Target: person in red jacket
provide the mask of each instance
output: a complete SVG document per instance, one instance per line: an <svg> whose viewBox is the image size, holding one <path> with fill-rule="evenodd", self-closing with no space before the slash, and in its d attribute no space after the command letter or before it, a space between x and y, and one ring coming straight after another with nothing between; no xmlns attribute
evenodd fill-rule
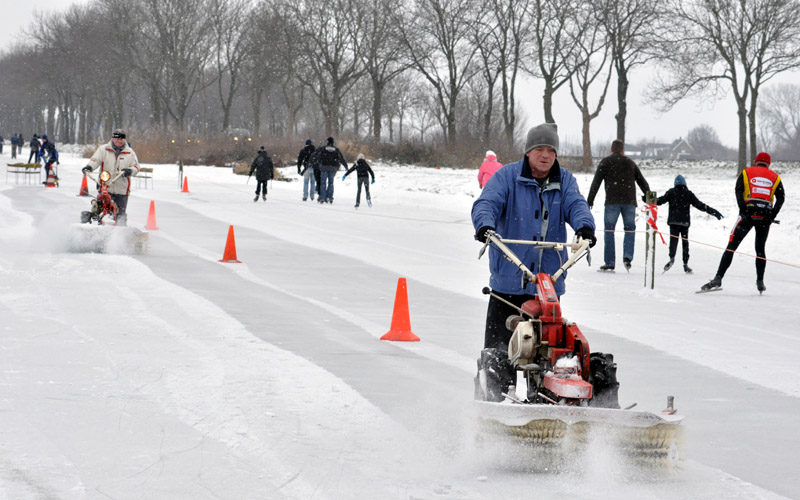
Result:
<svg viewBox="0 0 800 500"><path fill-rule="evenodd" d="M769 168L771 161L769 153L761 152L755 157L754 166L744 169L737 179L735 187L736 200L739 207L739 217L732 230L726 250L723 254L715 277L700 288L702 292L721 289L722 280L732 261L734 252L751 229L755 228L755 243L756 257L755 264L757 276L756 285L759 292L763 293L766 289L763 281L766 264L765 244L769 234L770 226L775 220L784 202L785 196L783 184L779 175Z"/></svg>
<svg viewBox="0 0 800 500"><path fill-rule="evenodd" d="M485 159L481 165L478 175L478 180L480 188L482 189L495 172L503 166L497 159L496 154L490 150L486 152Z"/></svg>

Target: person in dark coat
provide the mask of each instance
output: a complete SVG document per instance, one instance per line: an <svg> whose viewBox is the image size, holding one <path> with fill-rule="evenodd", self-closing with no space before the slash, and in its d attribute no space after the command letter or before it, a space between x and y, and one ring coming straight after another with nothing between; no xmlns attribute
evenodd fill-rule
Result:
<svg viewBox="0 0 800 500"><path fill-rule="evenodd" d="M315 175L315 170L312 166L311 161L315 148L311 139L307 139L304 147L299 153L297 161L297 166L298 174L303 176L303 201L306 201L310 195L312 202L314 199L314 194L316 189L318 173Z"/></svg>
<svg viewBox="0 0 800 500"><path fill-rule="evenodd" d="M11 159L15 159L17 155L17 151L18 143L19 139L15 133L10 140L11 144Z"/></svg>
<svg viewBox="0 0 800 500"><path fill-rule="evenodd" d="M355 170L357 173L357 192L355 208L359 208L362 185L364 186L367 204L370 208L372 206L369 188L369 177L371 176L372 180L371 181L374 185L375 179L374 173L368 163L367 163L363 154L359 154L357 158L357 162L343 175L342 180L343 182L348 175Z"/></svg>
<svg viewBox="0 0 800 500"><path fill-rule="evenodd" d="M646 194L649 190L649 186L635 162L624 155L624 146L622 140L613 140L611 147L611 155L602 159L597 168L587 199L590 209L601 184L605 181L604 240L604 265L600 266L600 270L611 271L615 269L615 237L614 233L618 217L622 216L625 234L623 240L623 263L626 269L630 269L634 253L635 235L635 215L637 203L636 192L636 184Z"/></svg>
<svg viewBox="0 0 800 500"><path fill-rule="evenodd" d="M0 154L2 154L3 153L4 139L2 135L0 135Z"/></svg>
<svg viewBox="0 0 800 500"><path fill-rule="evenodd" d="M39 153L40 145L38 135L34 134L32 139L29 144L30 148L30 152L29 157L27 163L30 164L32 159L35 159L38 164L39 160Z"/></svg>
<svg viewBox="0 0 800 500"><path fill-rule="evenodd" d="M715 277L701 287L702 291L720 289L724 275L732 262L734 253L751 229L755 229L756 273L756 286L760 294L766 291L764 280L766 261L765 248L771 225L775 220L785 200L785 192L781 177L774 171L770 169L771 157L767 152L761 152L754 158L754 166L744 169L737 178L735 186L735 195L739 210L739 216L731 232L728 245L721 258Z"/></svg>
<svg viewBox="0 0 800 500"><path fill-rule="evenodd" d="M265 202L266 201L267 191L267 182L274 178L274 169L273 162L267 153L264 146L262 146L257 155L251 164L249 176L252 176L255 170L257 183L255 194L254 202L258 201L260 194Z"/></svg>
<svg viewBox="0 0 800 500"><path fill-rule="evenodd" d="M313 160L319 165L320 174L319 191L319 195L318 199L319 203L333 203L334 189L334 181L336 173L339 169L340 165L346 169L348 165L339 149L334 146L334 137L327 137L327 145L317 148L313 156Z"/></svg>
<svg viewBox="0 0 800 500"><path fill-rule="evenodd" d="M44 134L42 136L41 151L41 156L45 162L45 180L42 184L46 184L49 176L49 171L53 168L53 164L60 164L57 151L54 143L48 139L48 135ZM54 177L57 185L58 181L58 176L54 171Z"/></svg>
<svg viewBox="0 0 800 500"><path fill-rule="evenodd" d="M692 206L711 215L719 220L723 217L719 211L701 202L688 188L685 178L681 175L677 175L674 181L674 186L657 199L657 205L668 203L669 210L667 222L670 229L669 262L664 267L665 272L672 267L677 250L678 240L682 240L682 254L684 271L689 274L693 270L688 266L689 254L689 244L688 235L690 222L690 207Z"/></svg>

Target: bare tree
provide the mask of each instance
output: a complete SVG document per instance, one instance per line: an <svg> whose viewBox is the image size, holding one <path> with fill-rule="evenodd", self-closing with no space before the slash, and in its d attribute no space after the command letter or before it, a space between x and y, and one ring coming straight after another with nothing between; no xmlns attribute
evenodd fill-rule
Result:
<svg viewBox="0 0 800 500"><path fill-rule="evenodd" d="M581 37L574 40L575 50L573 55L574 61L567 60L568 64L575 63L571 71L572 75L569 81L570 91L573 101L581 112L582 122L582 166L588 168L592 166L592 155L590 125L592 120L598 116L604 104L612 72L610 67L607 63L611 52L606 32L602 24L595 22L593 6L584 3L578 11L579 23L589 27L581 32ZM590 91L593 84L598 81L602 84L602 89L599 93L596 107L592 110L590 100Z"/></svg>
<svg viewBox="0 0 800 500"><path fill-rule="evenodd" d="M285 0L280 5L285 18L292 17L303 21L297 24L298 43L304 55L304 61L310 71L309 76L300 71L296 75L317 98L324 114L326 135L340 132L340 109L345 95L359 77L364 74L363 59L357 38L362 35L365 15L361 9L358 0L333 0L329 1L317 0Z"/></svg>
<svg viewBox="0 0 800 500"><path fill-rule="evenodd" d="M408 113L411 119L411 127L419 132L419 143L425 143L428 132L437 122L440 115L434 111L436 107L435 99L425 85L418 85L414 87L413 102L412 106L409 108Z"/></svg>
<svg viewBox="0 0 800 500"><path fill-rule="evenodd" d="M709 124L702 124L690 130L687 135L686 140L692 147L695 152L696 157L700 159L726 159L728 150L721 142L717 132Z"/></svg>
<svg viewBox="0 0 800 500"><path fill-rule="evenodd" d="M210 59L214 53L209 0L141 0L144 9L139 30L139 41L144 42L140 50L144 53L139 66L152 75L151 81L155 84L167 112L174 120L179 131L184 131L186 127L186 112L193 98L199 91L210 83L204 77L204 71ZM146 66L159 58L164 64L151 69Z"/></svg>
<svg viewBox="0 0 800 500"><path fill-rule="evenodd" d="M243 61L242 75L248 86L252 112L253 134L258 136L261 131L261 117L263 98L275 84L280 84L287 108L287 128L290 134L294 133L296 126L296 116L302 104L302 92L297 90L302 86L296 77L300 47L294 40L297 35L297 25L291 17L285 17L281 10L269 3L263 3L254 11L245 31L247 57Z"/></svg>
<svg viewBox="0 0 800 500"><path fill-rule="evenodd" d="M739 127L738 156L738 171L742 170L748 163L748 137L751 144L751 158L755 155L757 145L755 134L755 114L760 86L778 73L797 66L800 53L800 6L796 1L778 0L695 0L691 1L671 0L668 9L671 37L664 41L662 57L666 62L659 84L652 95L667 109L688 95L720 95L726 88L730 89L736 102Z"/></svg>
<svg viewBox="0 0 800 500"><path fill-rule="evenodd" d="M740 55L744 66L753 75L749 80L751 91L750 109L748 113L750 148L750 158L757 156L756 121L758 102L761 86L778 74L800 66L800 2L789 0L763 0L754 2L753 11L747 13L752 15L752 23L758 27L758 40L750 43L749 50Z"/></svg>
<svg viewBox="0 0 800 500"><path fill-rule="evenodd" d="M375 142L380 140L382 131L384 96L387 85L395 78L408 69L407 57L398 27L395 23L392 13L396 6L396 2L388 0L365 0L364 7L367 11L364 30L357 39L361 45L360 51L364 58L364 66L372 84L372 138Z"/></svg>
<svg viewBox="0 0 800 500"><path fill-rule="evenodd" d="M253 18L248 6L249 2L245 0L210 0L210 15L215 43L213 44L218 94L223 112L222 130L227 131L230 126L230 113L233 102L234 96L241 86L241 75L249 49L247 37L248 33L241 21L242 17L247 18Z"/></svg>
<svg viewBox="0 0 800 500"><path fill-rule="evenodd" d="M657 38L657 29L661 25L655 21L660 18L662 9L658 8L663 4L658 0L593 0L595 10L601 15L599 19L606 31L611 49L611 57L617 76L617 100L618 110L615 116L617 127L616 138L624 142L626 134L627 96L630 82L629 76L635 67L646 63L653 58L653 47Z"/></svg>
<svg viewBox="0 0 800 500"><path fill-rule="evenodd" d="M501 92L501 102L503 122L503 131L508 149L513 147L515 129L517 125L516 94L516 83L521 67L523 54L530 40L527 24L530 20L530 0L488 0L488 8L493 20L494 29L489 33L496 51L496 63L500 78Z"/></svg>
<svg viewBox="0 0 800 500"><path fill-rule="evenodd" d="M476 0L416 0L411 3L410 10L399 9L399 15L395 22L399 27L402 39L408 50L413 66L433 87L437 104L441 112L441 119L448 149L452 151L455 147L456 133L456 108L459 96L465 85L479 69L472 63L478 48L473 37L476 27L478 10Z"/></svg>
<svg viewBox="0 0 800 500"><path fill-rule="evenodd" d="M526 68L533 74L540 77L544 80L543 106L545 121L549 123L556 123L552 110L554 93L563 85L569 81L573 71L577 67L575 53L577 49L574 41L580 39L587 26L579 24L574 14L579 11L581 0L531 0L529 5L532 12L532 25L528 27L533 33L536 68ZM567 63L573 61L572 65Z"/></svg>
<svg viewBox="0 0 800 500"><path fill-rule="evenodd" d="M772 150L775 155L788 159L796 160L800 159L800 84L781 84L777 86L765 89L762 95L763 100L759 110L759 115L761 126L762 143L765 148Z"/></svg>

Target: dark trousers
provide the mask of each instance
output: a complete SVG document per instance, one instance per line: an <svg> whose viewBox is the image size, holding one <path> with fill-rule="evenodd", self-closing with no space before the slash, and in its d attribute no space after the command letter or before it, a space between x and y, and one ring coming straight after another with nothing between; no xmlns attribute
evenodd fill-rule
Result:
<svg viewBox="0 0 800 500"><path fill-rule="evenodd" d="M314 168L313 171L314 176L316 184L316 190L318 197L320 193L321 176L321 173L319 168Z"/></svg>
<svg viewBox="0 0 800 500"><path fill-rule="evenodd" d="M45 178L46 180L49 176L50 169L55 167L51 166L54 164L56 160L52 159L53 160L48 160L45 165ZM58 177L54 169L54 176L57 180L59 178Z"/></svg>
<svg viewBox="0 0 800 500"><path fill-rule="evenodd" d="M256 190L255 191L256 197L263 193L263 197L267 195L267 182L269 181L263 181L257 180Z"/></svg>
<svg viewBox="0 0 800 500"><path fill-rule="evenodd" d="M505 325L506 320L508 316L521 314L516 308L512 307L492 296L490 296L487 312L485 332L485 337L484 348L495 348L507 350L513 331L508 330ZM521 306L525 301L535 299L534 295L513 295L494 292L493 293L517 306Z"/></svg>
<svg viewBox="0 0 800 500"><path fill-rule="evenodd" d="M32 159L36 159L38 164L38 150L32 148L30 151L29 157L27 163L30 164Z"/></svg>
<svg viewBox="0 0 800 500"><path fill-rule="evenodd" d="M364 176L364 177L359 176L357 179L357 190L356 205L360 205L360 199L362 187L362 184L365 190L365 195L367 200L370 201L369 182L369 177Z"/></svg>
<svg viewBox="0 0 800 500"><path fill-rule="evenodd" d="M116 224L119 226L126 226L127 218L126 210L128 199L128 195L119 194L115 194L109 193L112 200L117 206L117 213Z"/></svg>
<svg viewBox="0 0 800 500"><path fill-rule="evenodd" d="M689 245L688 236L689 226L677 225L669 225L670 231L670 235L669 254L670 260L674 259L677 251L678 241L682 240L682 253L683 263L687 265L689 258Z"/></svg>
<svg viewBox="0 0 800 500"><path fill-rule="evenodd" d="M726 250L721 259L717 273L720 278L723 277L733 260L734 252L749 232L751 228L755 228L755 249L757 257L755 261L757 280L763 280L766 264L765 246L768 236L771 222L761 221L754 221L748 217L744 217L740 215L732 231Z"/></svg>

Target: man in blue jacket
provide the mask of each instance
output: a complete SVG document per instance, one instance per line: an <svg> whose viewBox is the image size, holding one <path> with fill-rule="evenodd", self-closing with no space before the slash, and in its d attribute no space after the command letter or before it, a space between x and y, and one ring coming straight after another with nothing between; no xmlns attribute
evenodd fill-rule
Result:
<svg viewBox="0 0 800 500"><path fill-rule="evenodd" d="M484 242L488 231L494 231L504 238L532 241L567 242L566 222L572 227L578 237L591 241L591 247L596 243L594 219L573 175L560 166L556 158L559 141L556 124L544 123L528 130L524 157L519 161L504 166L489 179L472 209L472 218L477 240ZM523 289L517 267L505 259L499 251L491 248L489 254L491 278L490 285L494 293L518 306L535 297L535 285L529 284ZM490 295L487 314L484 348L506 349L512 333L505 326L506 317L519 312ZM512 249L533 273L544 272L552 275L568 258L567 250L543 249L530 245L511 245ZM555 283L556 293L560 296L565 292L565 272Z"/></svg>

